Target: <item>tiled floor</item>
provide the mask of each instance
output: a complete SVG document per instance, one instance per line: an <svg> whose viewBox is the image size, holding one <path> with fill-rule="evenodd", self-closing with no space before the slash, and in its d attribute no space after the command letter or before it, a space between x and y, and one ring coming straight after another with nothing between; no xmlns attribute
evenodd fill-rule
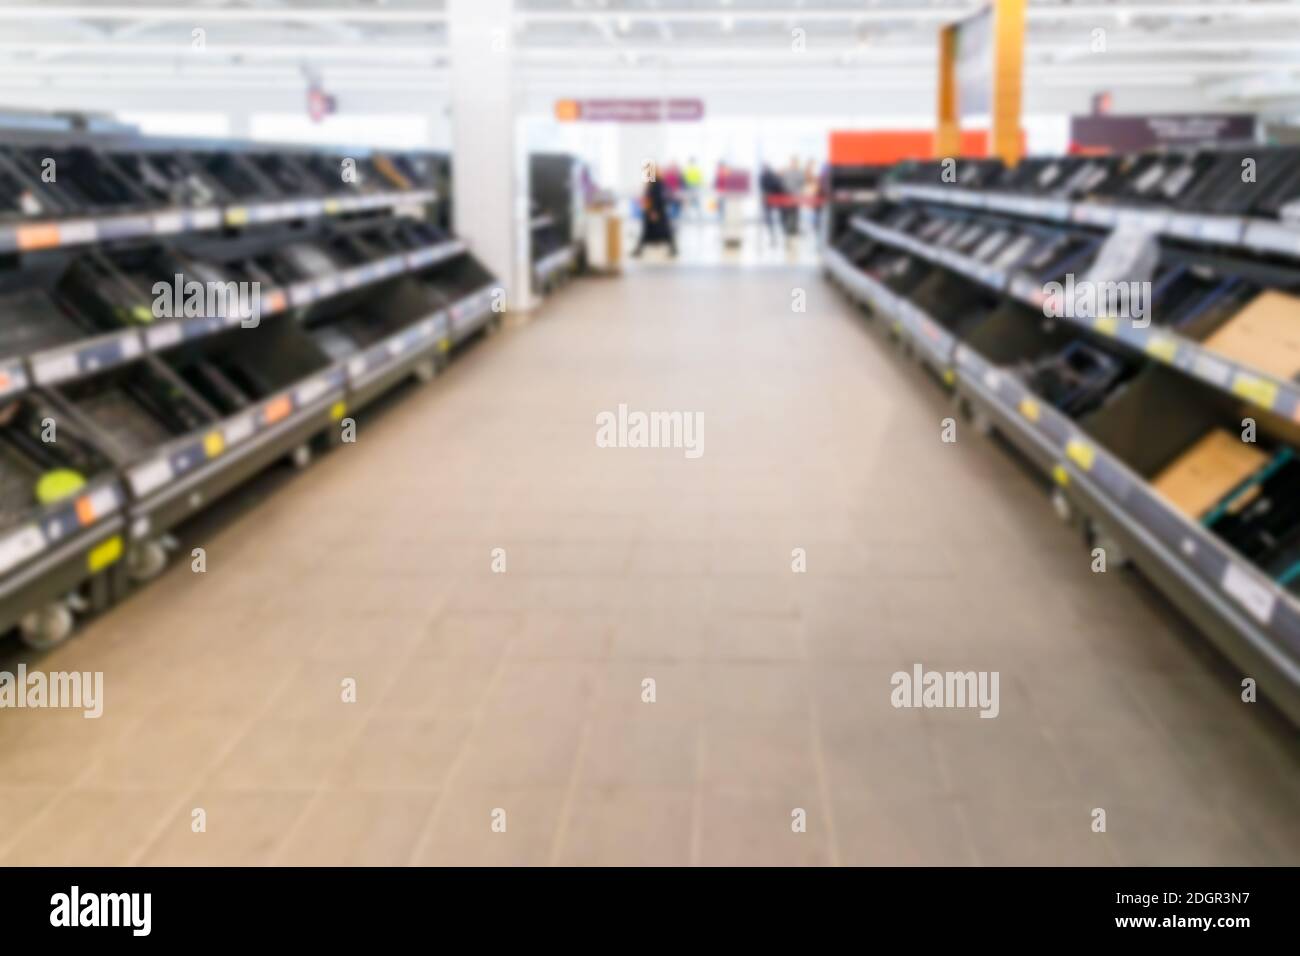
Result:
<svg viewBox="0 0 1300 956"><path fill-rule="evenodd" d="M5 711L0 726L0 863L648 863L1300 863L1300 764L1293 730L1236 696L1237 675L1130 573L1090 574L1089 556L1007 454L965 429L953 445L939 441L940 420L951 412L941 392L891 351L812 270L655 270L570 285L531 322L475 349L439 380L361 423L357 445L340 447L272 495L203 536L208 571L193 574L187 561L33 667L105 672L105 715L97 721L52 711ZM969 710L893 709L889 676L912 667L1000 672L1000 716L986 721ZM704 451L596 448L595 416L618 407L703 413ZM806 551L807 573L792 572L794 548ZM1106 833L1092 832L1094 808L1106 810ZM505 549L506 573L492 573L495 548ZM355 681L356 702L343 702L344 681Z"/></svg>
<svg viewBox="0 0 1300 956"><path fill-rule="evenodd" d="M771 228L756 219L746 221L740 228L726 230L725 238L739 241L725 242L723 225L714 215L697 219L685 216L674 225L679 256L671 258L665 246L648 246L641 257L628 263L630 269L667 268L679 271L688 268L740 267L744 269L801 266L814 267L818 261L817 232L812 221L804 221L798 234L788 236L774 224ZM629 251L635 247L640 233L640 223L629 220L624 229L624 245Z"/></svg>

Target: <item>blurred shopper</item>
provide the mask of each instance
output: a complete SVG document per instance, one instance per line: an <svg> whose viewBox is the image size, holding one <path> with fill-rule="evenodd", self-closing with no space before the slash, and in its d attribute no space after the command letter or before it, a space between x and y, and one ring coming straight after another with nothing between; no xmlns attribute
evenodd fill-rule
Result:
<svg viewBox="0 0 1300 956"><path fill-rule="evenodd" d="M717 198L718 210L718 217L720 221L725 219L726 194L730 191L730 174L726 161L719 161L715 175L713 188Z"/></svg>
<svg viewBox="0 0 1300 956"><path fill-rule="evenodd" d="M701 191L703 184L704 174L696 159L692 156L688 161L683 173L689 205L695 218L699 218L701 211Z"/></svg>
<svg viewBox="0 0 1300 956"><path fill-rule="evenodd" d="M674 159L661 171L670 218L675 221L680 217L684 187L683 186L683 177L679 165Z"/></svg>
<svg viewBox="0 0 1300 956"><path fill-rule="evenodd" d="M824 165L819 171L814 160L809 159L805 170L806 190L810 205L813 231L815 236L820 230L822 207L825 201L828 181L828 168Z"/></svg>
<svg viewBox="0 0 1300 956"><path fill-rule="evenodd" d="M763 208L763 217L769 236L775 240L778 234L778 224L783 212L779 199L786 194L784 181L769 164L764 164L759 177L759 184Z"/></svg>
<svg viewBox="0 0 1300 956"><path fill-rule="evenodd" d="M784 221L787 235L797 235L800 231L800 209L799 200L804 195L806 182L804 169L797 156L792 156L783 177L786 190L792 201L785 209Z"/></svg>
<svg viewBox="0 0 1300 956"><path fill-rule="evenodd" d="M666 243L673 258L677 255L672 226L668 211L668 201L664 184L657 179L646 184L642 200L642 230L638 244L632 253L632 257L639 257L646 244Z"/></svg>

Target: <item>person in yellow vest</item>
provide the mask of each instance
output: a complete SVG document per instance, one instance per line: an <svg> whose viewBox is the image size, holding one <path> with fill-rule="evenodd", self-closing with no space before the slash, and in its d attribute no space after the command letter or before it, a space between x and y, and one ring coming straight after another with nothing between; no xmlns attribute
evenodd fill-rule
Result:
<svg viewBox="0 0 1300 956"><path fill-rule="evenodd" d="M691 156L683 172L684 183L688 194L690 206L695 216L699 218L701 211L701 193L704 177L703 171L696 159Z"/></svg>

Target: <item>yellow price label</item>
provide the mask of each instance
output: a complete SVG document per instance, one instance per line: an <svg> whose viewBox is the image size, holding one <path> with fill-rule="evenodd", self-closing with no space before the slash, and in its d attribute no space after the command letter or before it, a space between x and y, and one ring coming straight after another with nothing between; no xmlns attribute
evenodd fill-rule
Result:
<svg viewBox="0 0 1300 956"><path fill-rule="evenodd" d="M1094 329L1104 334L1112 336L1116 335L1118 327L1118 323L1116 318L1107 316L1097 318L1094 322Z"/></svg>
<svg viewBox="0 0 1300 956"><path fill-rule="evenodd" d="M241 226L247 224L249 220L249 215L248 210L244 207L232 207L226 211L225 219L228 225L237 226Z"/></svg>
<svg viewBox="0 0 1300 956"><path fill-rule="evenodd" d="M1155 336L1148 340L1145 351L1160 361L1170 364L1174 362L1178 349L1178 342L1165 336Z"/></svg>
<svg viewBox="0 0 1300 956"><path fill-rule="evenodd" d="M341 211L341 203L336 199L328 199L324 201L323 206L324 212L328 215L335 215Z"/></svg>
<svg viewBox="0 0 1300 956"><path fill-rule="evenodd" d="M347 407L345 401L336 401L330 409L330 416L333 421L340 421L346 415Z"/></svg>
<svg viewBox="0 0 1300 956"><path fill-rule="evenodd" d="M1037 422L1040 417L1040 408L1037 402L1029 398L1023 398L1020 402L1018 408L1023 417L1032 422Z"/></svg>
<svg viewBox="0 0 1300 956"><path fill-rule="evenodd" d="M943 381L946 385L951 386L955 383L956 378L955 371L949 368L944 370L943 375Z"/></svg>
<svg viewBox="0 0 1300 956"><path fill-rule="evenodd" d="M225 449L225 439L221 432L215 431L207 434L204 439L204 446L205 452L210 459L221 454Z"/></svg>
<svg viewBox="0 0 1300 956"><path fill-rule="evenodd" d="M121 558L123 551L123 541L120 535L114 535L93 548L87 554L87 566L90 573L95 573L113 564Z"/></svg>
<svg viewBox="0 0 1300 956"><path fill-rule="evenodd" d="M1238 373L1232 384L1233 393L1251 402L1267 409L1271 409L1276 401L1278 390L1277 384L1245 373Z"/></svg>
<svg viewBox="0 0 1300 956"><path fill-rule="evenodd" d="M1072 438L1066 445L1066 457L1085 471L1090 471L1095 460L1095 448L1088 443Z"/></svg>
<svg viewBox="0 0 1300 956"><path fill-rule="evenodd" d="M1053 478L1058 485L1064 487L1069 485L1069 474L1063 465L1057 464L1053 470Z"/></svg>

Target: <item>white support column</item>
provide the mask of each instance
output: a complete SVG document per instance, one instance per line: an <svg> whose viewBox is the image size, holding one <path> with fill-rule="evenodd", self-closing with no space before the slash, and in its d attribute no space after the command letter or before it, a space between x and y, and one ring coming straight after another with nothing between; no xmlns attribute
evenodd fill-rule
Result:
<svg viewBox="0 0 1300 956"><path fill-rule="evenodd" d="M519 214L521 202L527 222L527 164L519 163L513 71L512 0L447 0L451 69L453 204L456 232L506 287L510 308L528 308L530 296L527 236Z"/></svg>

